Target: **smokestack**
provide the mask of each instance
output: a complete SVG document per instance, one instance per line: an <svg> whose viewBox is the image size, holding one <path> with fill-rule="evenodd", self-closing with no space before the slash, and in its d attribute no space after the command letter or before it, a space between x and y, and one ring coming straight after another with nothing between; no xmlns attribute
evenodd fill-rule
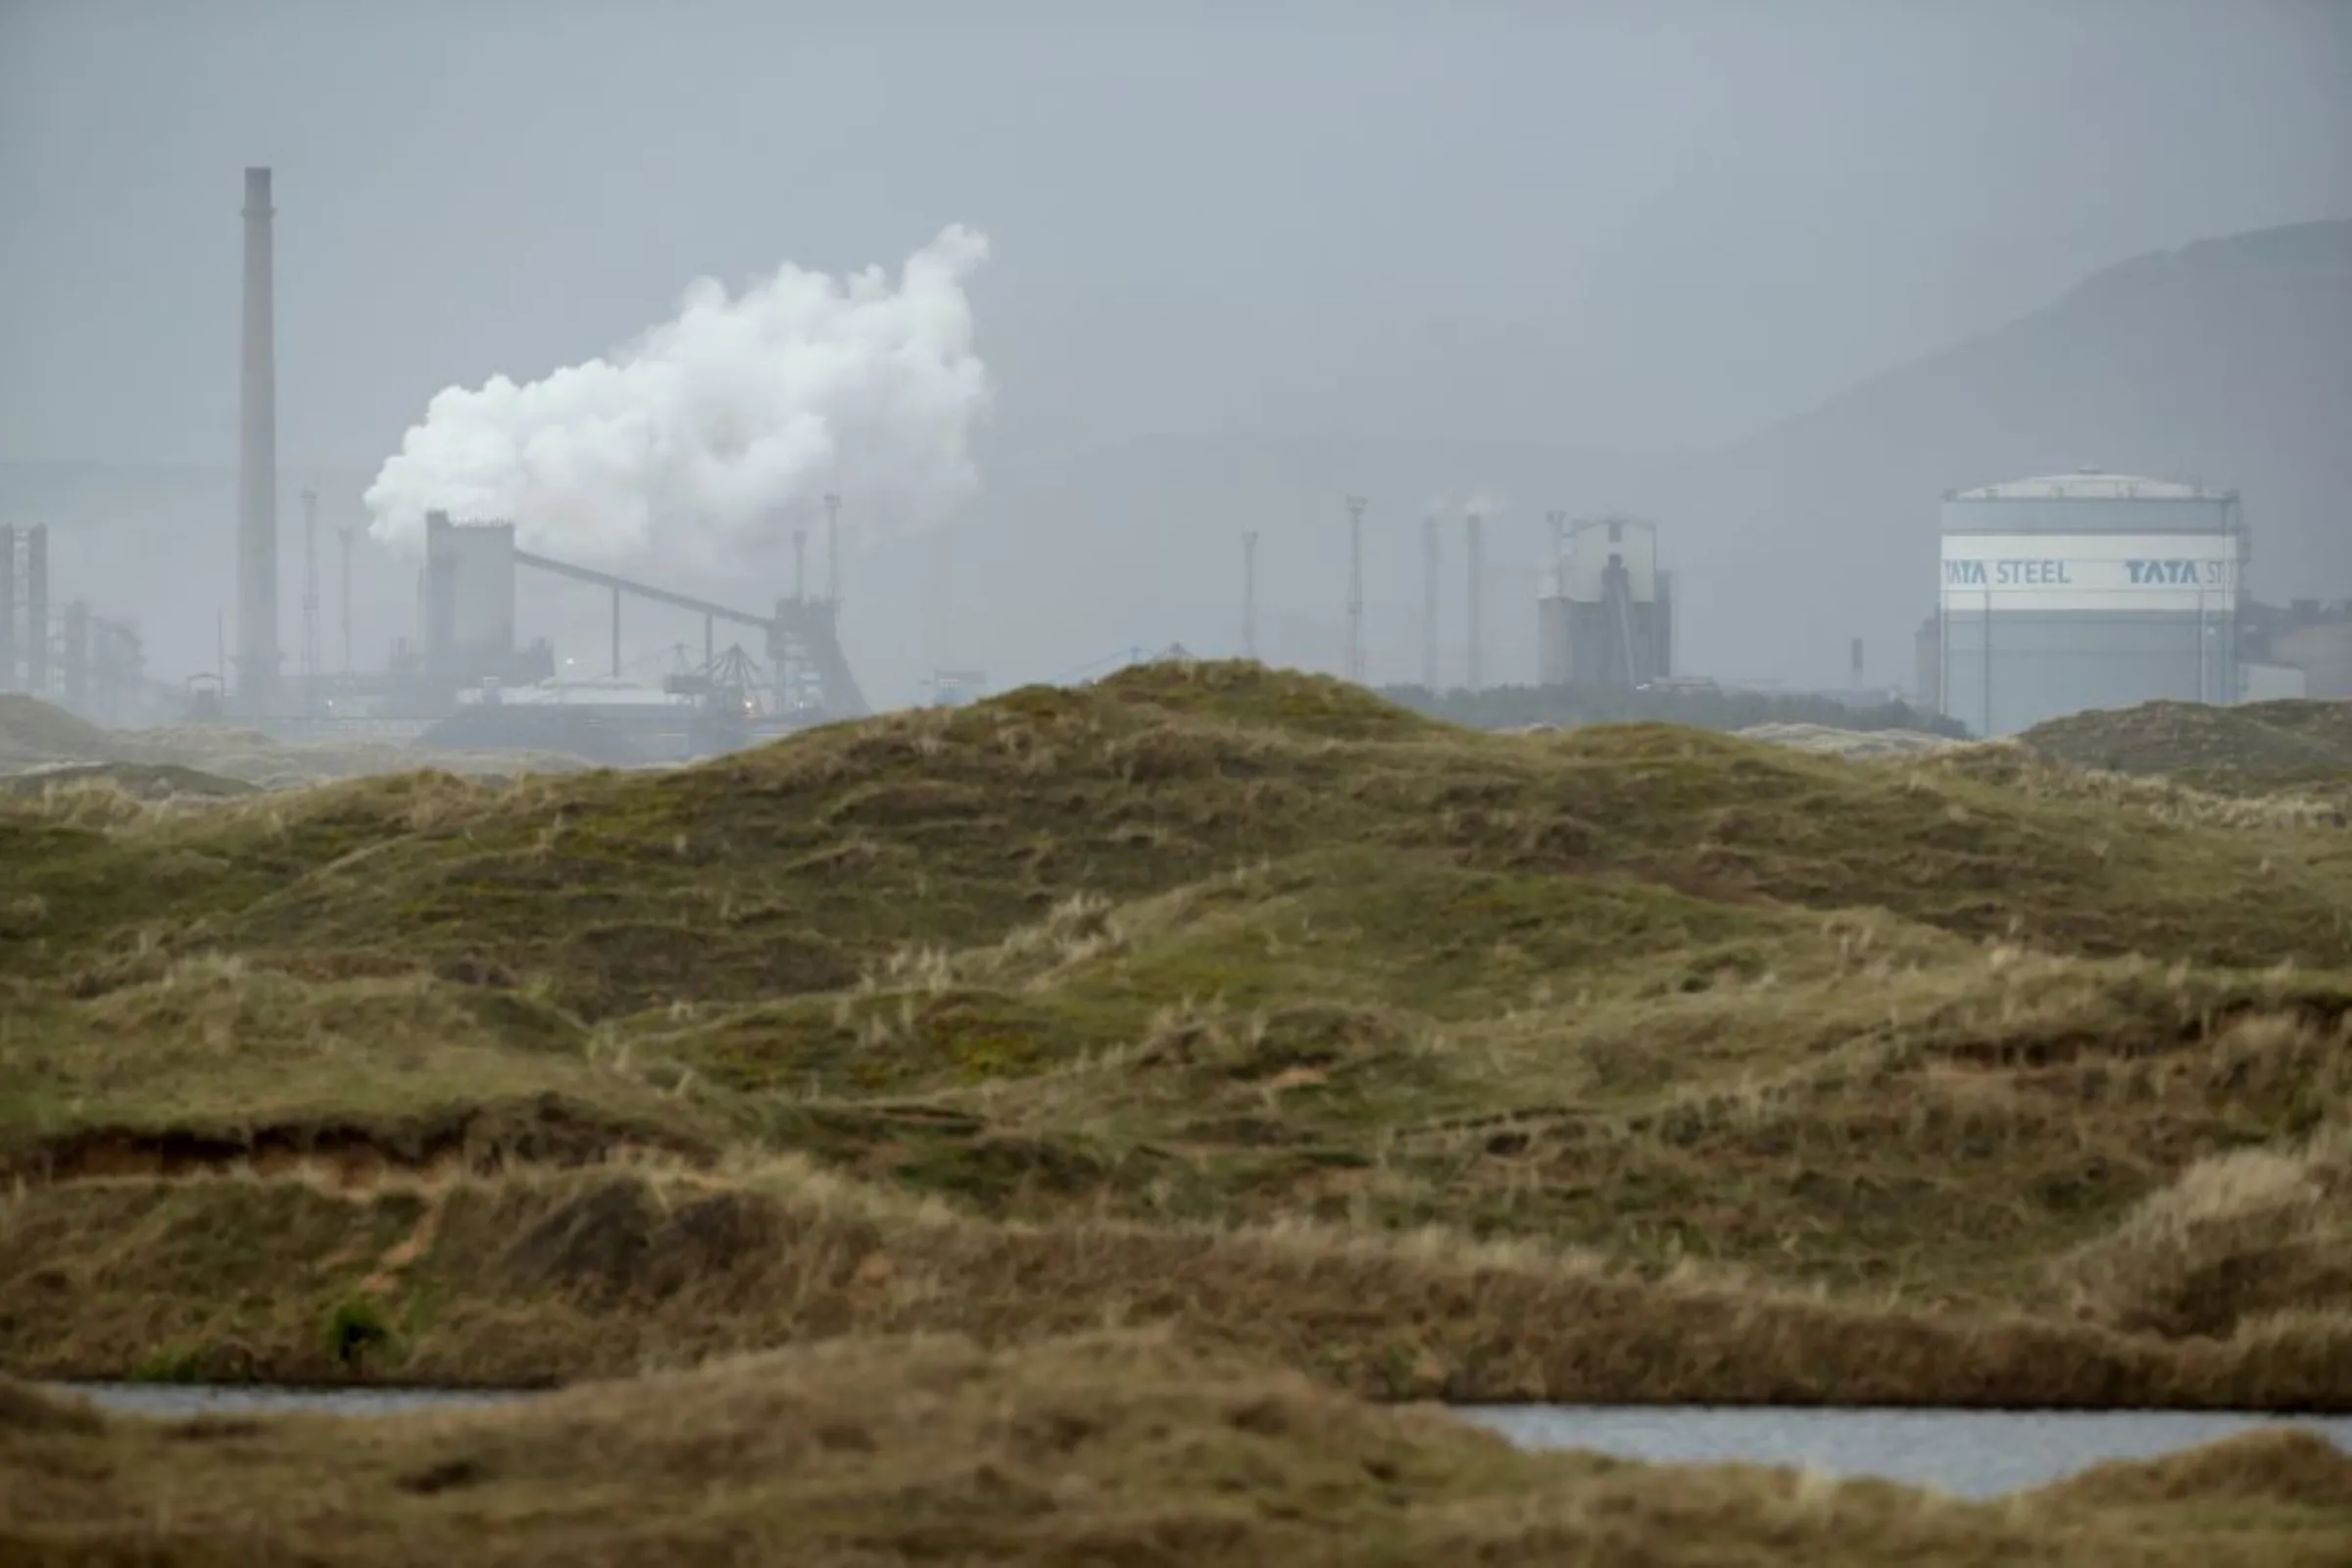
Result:
<svg viewBox="0 0 2352 1568"><path fill-rule="evenodd" d="M838 515L841 497L835 493L827 493L823 498L828 519L827 539L828 600L837 618L840 602L840 584Z"/></svg>
<svg viewBox="0 0 2352 1568"><path fill-rule="evenodd" d="M1254 661L1258 658L1256 632L1256 572L1255 562L1258 533L1253 530L1244 532L1245 572L1243 615L1244 658Z"/></svg>
<svg viewBox="0 0 2352 1568"><path fill-rule="evenodd" d="M16 595L17 530L12 526L0 524L0 693L18 690Z"/></svg>
<svg viewBox="0 0 2352 1568"><path fill-rule="evenodd" d="M304 515L302 662L305 686L304 698L306 711L314 711L319 704L321 695L321 661L319 615L316 554L318 493L306 488L301 495Z"/></svg>
<svg viewBox="0 0 2352 1568"><path fill-rule="evenodd" d="M353 674L353 644L351 591L351 555L356 529L349 524L338 528L338 536L341 544L340 615L342 654L342 673L347 678Z"/></svg>
<svg viewBox="0 0 2352 1568"><path fill-rule="evenodd" d="M1346 500L1350 518L1348 643L1345 674L1349 681L1361 683L1365 676L1362 617L1363 612L1360 522L1367 499L1359 496L1349 496Z"/></svg>
<svg viewBox="0 0 2352 1568"><path fill-rule="evenodd" d="M420 578L423 612L422 638L426 669L436 680L447 678L455 666L457 549L449 538L452 524L446 512L435 511L425 514L425 559Z"/></svg>
<svg viewBox="0 0 2352 1568"><path fill-rule="evenodd" d="M61 653L63 706L70 711L86 717L88 713L88 651L90 620L86 602L76 600L65 605L63 616L63 645Z"/></svg>
<svg viewBox="0 0 2352 1568"><path fill-rule="evenodd" d="M1474 512L1466 517L1467 588L1467 612L1468 620L1465 685L1468 691L1475 693L1481 690L1482 585L1483 565L1483 517Z"/></svg>
<svg viewBox="0 0 2352 1568"><path fill-rule="evenodd" d="M1424 577L1423 615L1423 666L1422 683L1425 689L1434 694L1439 688L1439 663L1438 641L1441 557L1438 517L1425 514L1422 533Z"/></svg>
<svg viewBox="0 0 2352 1568"><path fill-rule="evenodd" d="M273 707L278 669L274 377L271 175L268 167L245 170L243 304L238 538L238 693L251 712L268 712Z"/></svg>
<svg viewBox="0 0 2352 1568"><path fill-rule="evenodd" d="M1851 640L1850 655L1850 689L1857 691L1863 689L1865 668L1864 660L1864 640L1858 637Z"/></svg>
<svg viewBox="0 0 2352 1568"><path fill-rule="evenodd" d="M49 623L48 524L34 524L25 532L25 607L23 633L25 651L26 692L45 698L49 693Z"/></svg>

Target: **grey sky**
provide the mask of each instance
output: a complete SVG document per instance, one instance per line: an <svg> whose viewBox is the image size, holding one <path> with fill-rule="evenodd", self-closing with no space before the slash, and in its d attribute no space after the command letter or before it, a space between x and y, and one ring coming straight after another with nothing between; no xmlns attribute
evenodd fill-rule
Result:
<svg viewBox="0 0 2352 1568"><path fill-rule="evenodd" d="M690 276L896 262L951 220L985 228L995 249L975 287L981 347L1002 393L983 462L1035 472L1139 435L1203 431L1501 441L1657 451L1707 449L1809 406L1859 377L2001 322L2118 259L2214 234L2352 212L2352 7L2316 1L2070 0L2070 4L1789 3L1062 6L446 3L7 0L0 21L0 458L229 465L234 454L238 169L272 164L278 190L280 451L286 463L370 473L440 386L577 362L663 317ZM1034 675L1099 652L1108 624L990 626L959 588L955 657ZM1200 608L1164 629L1214 646L1227 632L1228 527L1217 530L1214 569L1172 566L1160 589ZM1014 570L1019 521L992 515L954 560L965 587ZM905 696L913 655L852 650ZM1119 516L1100 514L1094 558L1117 561Z"/></svg>

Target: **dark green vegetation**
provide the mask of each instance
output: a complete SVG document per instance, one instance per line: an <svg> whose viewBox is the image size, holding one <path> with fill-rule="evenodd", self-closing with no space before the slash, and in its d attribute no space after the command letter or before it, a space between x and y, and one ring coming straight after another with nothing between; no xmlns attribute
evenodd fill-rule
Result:
<svg viewBox="0 0 2352 1568"><path fill-rule="evenodd" d="M1908 730L1959 739L1970 733L1960 722L1894 701L1860 709L1827 697L1696 689L1620 690L1579 687L1511 686L1433 693L1416 686L1385 688L1382 696L1422 714L1464 727L1491 730L1542 724L1567 729L1590 724L1641 722L1670 724L1710 731L1732 731L1767 724L1816 724L1856 731Z"/></svg>
<svg viewBox="0 0 2352 1568"><path fill-rule="evenodd" d="M0 1556L13 1564L240 1565L257 1562L681 1565L701 1563L1307 1564L1749 1564L2082 1565L2098 1568L2335 1565L2352 1525L2352 1461L2310 1435L2266 1432L2160 1462L2109 1466L2017 1498L1977 1505L1889 1485L1743 1467L1657 1468L1581 1454L1528 1455L1435 1413L1375 1409L1262 1364L1152 1336L1093 1334L993 1355L955 1339L857 1340L573 1391L517 1407L359 1421L209 1417L168 1424L112 1418L0 1384Z"/></svg>
<svg viewBox="0 0 2352 1568"><path fill-rule="evenodd" d="M2329 1263L2348 1232L2340 1139L2352 1075L2352 838L2305 809L2087 780L2007 747L1857 764L1658 724L1506 737L1454 730L1333 682L1207 663L834 728L677 772L531 778L502 789L414 773L168 812L86 791L0 808L0 1165L24 1185L0 1213L0 1366L41 1372L544 1380L856 1332L963 1331L998 1345L1112 1322L1168 1320L1374 1395L2352 1405L2352 1279Z"/></svg>

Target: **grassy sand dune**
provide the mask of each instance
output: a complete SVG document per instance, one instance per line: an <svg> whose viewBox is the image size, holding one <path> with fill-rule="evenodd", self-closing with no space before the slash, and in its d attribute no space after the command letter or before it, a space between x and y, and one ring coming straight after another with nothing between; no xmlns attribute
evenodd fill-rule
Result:
<svg viewBox="0 0 2352 1568"><path fill-rule="evenodd" d="M0 776L0 794L20 801L62 796L86 797L86 804L108 814L119 814L129 802L150 805L200 805L252 795L259 787L246 781L172 763L99 761L49 765Z"/></svg>
<svg viewBox="0 0 2352 1568"><path fill-rule="evenodd" d="M142 730L106 730L30 696L0 694L0 788L17 797L69 788L90 781L114 782L130 793L160 800L218 797L254 789L286 790L337 780L433 767L482 777L575 771L586 765L577 759L556 753L438 752L383 740L279 740L258 730L220 724L188 724Z"/></svg>
<svg viewBox="0 0 2352 1568"><path fill-rule="evenodd" d="M1732 1564L1736 1562L2166 1565L2335 1563L2352 1522L2352 1460L2305 1435L2261 1433L2162 1463L2110 1466L2044 1491L1982 1505L1887 1485L1747 1467L1656 1468L1579 1454L1528 1455L1437 1414L1366 1406L1255 1361L1148 1334L1093 1334L1015 1353L989 1352L951 1338L854 1341L572 1391L521 1406L371 1420L206 1418L172 1424L114 1419L0 1384L0 1463L23 1483L0 1490L0 1550L13 1562L240 1563L262 1561L678 1564L760 1560L852 1564L911 1562Z"/></svg>
<svg viewBox="0 0 2352 1568"><path fill-rule="evenodd" d="M44 1181L89 1175L208 1169L276 1155L374 1154L376 1165L413 1169L459 1159L476 1168L491 1160L601 1159L623 1148L711 1151L728 1137L725 1119L649 1089L640 1076L602 1071L587 1055L588 1032L562 1013L514 992L404 974L317 982L220 957L187 960L158 979L73 1003L20 986L0 1042L0 1174Z"/></svg>
<svg viewBox="0 0 2352 1568"><path fill-rule="evenodd" d="M1026 691L964 710L894 715L666 774L540 779L504 791L427 774L348 783L220 811L106 829L55 816L0 815L0 841L23 894L48 898L52 923L7 962L18 973L53 972L142 935L159 955L223 946L265 959L308 950L388 949L415 957L462 950L547 978L587 1012L839 988L903 946L993 943L1076 893L1124 902L1270 858L1345 845L1525 878L1620 876L1742 909L1767 903L1827 910L1870 907L1968 938L2003 937L2056 952L2255 965L2352 963L2351 871L2339 836L2312 831L2191 833L2142 812L1985 785L1927 762L1867 767L1658 725L1592 729L1547 738L1451 732L1331 682L1207 665L1142 671L1085 692ZM1426 934L1411 928L1385 933L1392 948Z"/></svg>
<svg viewBox="0 0 2352 1568"><path fill-rule="evenodd" d="M192 724L130 732L120 737L115 754L130 762L170 762L275 791L430 767L474 777L503 778L525 772L552 774L582 770L587 763L557 751L441 751L407 742L341 738L283 741L262 732L229 725Z"/></svg>
<svg viewBox="0 0 2352 1568"><path fill-rule="evenodd" d="M2338 808L2352 807L2352 702L2292 700L2226 707L2161 702L2118 711L2094 711L2046 722L2019 736L2020 745L2043 758L2082 768L2166 777L2208 792L2241 795L2302 790L2329 799Z"/></svg>
<svg viewBox="0 0 2352 1568"><path fill-rule="evenodd" d="M520 1386L635 1372L808 1339L953 1331L996 1347L1035 1345L1107 1325L1167 1324L1372 1397L1494 1401L1913 1404L2352 1409L2352 1327L2340 1312L2244 1313L2210 1337L2156 1338L2054 1313L1964 1312L1804 1291L1694 1269L1647 1278L1594 1255L1526 1242L1477 1243L1445 1231L1392 1234L1295 1222L1236 1228L1065 1216L1050 1222L993 1220L783 1158L696 1172L646 1162L631 1170L352 1183L340 1163L180 1181L84 1180L26 1190L0 1211L0 1314L15 1370L47 1378L135 1374L168 1380Z"/></svg>
<svg viewBox="0 0 2352 1568"><path fill-rule="evenodd" d="M2161 771L2141 773L2083 767L2047 759L2014 740L1950 747L1929 759L1931 765L1943 772L2026 794L2129 809L2186 826L2278 830L2340 830L2352 822L2352 772L2329 778L2307 778L2267 787L2194 787Z"/></svg>
<svg viewBox="0 0 2352 1568"><path fill-rule="evenodd" d="M2298 1148L2241 1150L2198 1162L2174 1183L2142 1201L2121 1225L2062 1260L2057 1272L2091 1315L2125 1330L2172 1336L2227 1335L2245 1322L2282 1313L2352 1313L2352 1129L2339 1123Z"/></svg>
<svg viewBox="0 0 2352 1568"><path fill-rule="evenodd" d="M12 770L21 766L67 760L95 760L108 755L108 732L59 708L24 694L0 693L0 769Z"/></svg>
<svg viewBox="0 0 2352 1568"><path fill-rule="evenodd" d="M2351 1405L2331 1129L2352 1124L2352 840L2321 812L2073 773L2008 747L1859 762L1653 725L1510 737L1454 731L1335 682L1215 664L1141 668L1100 685L835 727L680 771L476 782L426 772L168 810L96 789L0 806L0 1366L403 1378L551 1378L835 1334L959 1329L998 1345L1101 1322L1174 1319L1369 1393ZM738 1225L699 1291L502 1272L507 1243L545 1224L647 1268L673 1209ZM2306 1174L2212 1177L2200 1162L2261 1155ZM2251 1193L2247 1223L2205 1223L2222 1194ZM863 1293L853 1272L877 1256L896 1285ZM372 1324L351 1356L321 1323Z"/></svg>

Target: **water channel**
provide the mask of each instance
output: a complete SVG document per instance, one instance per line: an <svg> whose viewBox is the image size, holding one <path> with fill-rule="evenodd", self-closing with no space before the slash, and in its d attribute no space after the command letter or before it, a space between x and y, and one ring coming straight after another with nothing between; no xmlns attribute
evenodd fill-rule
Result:
<svg viewBox="0 0 2352 1568"><path fill-rule="evenodd" d="M1586 1448L1637 1460L1688 1463L1740 1462L1809 1468L1842 1477L1872 1476L1980 1497L2045 1484L2106 1460L2155 1457L2261 1427L2293 1426L2315 1431L2352 1452L2352 1417L2306 1418L2241 1413L2141 1411L2075 1412L1776 1407L1482 1406L1460 1409L1460 1416L1533 1449ZM270 1389L132 1384L74 1385L102 1408L172 1419L203 1414L306 1411L362 1417L496 1403L529 1396L472 1392Z"/></svg>

